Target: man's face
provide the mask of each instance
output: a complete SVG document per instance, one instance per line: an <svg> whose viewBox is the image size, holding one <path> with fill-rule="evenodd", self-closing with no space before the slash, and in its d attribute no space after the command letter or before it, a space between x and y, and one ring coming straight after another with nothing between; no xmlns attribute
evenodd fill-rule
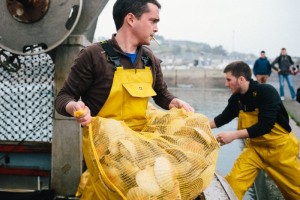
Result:
<svg viewBox="0 0 300 200"><path fill-rule="evenodd" d="M281 55L287 55L287 53L285 49L281 50Z"/></svg>
<svg viewBox="0 0 300 200"><path fill-rule="evenodd" d="M261 53L261 58L265 58L265 53Z"/></svg>
<svg viewBox="0 0 300 200"><path fill-rule="evenodd" d="M148 4L149 12L144 13L141 17L141 18L136 20L133 27L133 33L136 37L140 45L150 45L150 41L153 39L154 35L158 30L158 26L157 25L160 19L159 16L159 10L157 6L153 4L149 3Z"/></svg>
<svg viewBox="0 0 300 200"><path fill-rule="evenodd" d="M226 72L228 73L225 73L226 78L225 82L225 86L229 88L230 88L230 89L232 93L232 94L237 93L241 93L241 86L240 86L238 78L237 78L234 76L233 76L231 72Z"/></svg>

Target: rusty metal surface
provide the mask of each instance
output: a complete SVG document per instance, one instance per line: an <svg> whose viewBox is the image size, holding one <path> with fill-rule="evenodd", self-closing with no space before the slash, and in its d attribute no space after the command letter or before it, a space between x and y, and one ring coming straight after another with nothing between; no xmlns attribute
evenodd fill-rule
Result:
<svg viewBox="0 0 300 200"><path fill-rule="evenodd" d="M46 13L49 7L49 0L7 0L7 8L9 12L17 21L25 23L32 23L37 21L41 19Z"/></svg>

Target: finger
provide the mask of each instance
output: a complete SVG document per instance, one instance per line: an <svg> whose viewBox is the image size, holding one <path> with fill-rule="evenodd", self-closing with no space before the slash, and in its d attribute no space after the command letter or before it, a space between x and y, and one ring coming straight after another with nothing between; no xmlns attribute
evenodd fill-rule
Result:
<svg viewBox="0 0 300 200"><path fill-rule="evenodd" d="M84 102L80 101L79 101L75 104L74 109L76 110L85 109L86 106L85 106Z"/></svg>
<svg viewBox="0 0 300 200"><path fill-rule="evenodd" d="M184 109L189 112L194 112L193 106L192 108L189 104L185 104L187 105L184 105Z"/></svg>
<svg viewBox="0 0 300 200"><path fill-rule="evenodd" d="M91 122L85 122L80 124L83 126L88 127L90 123Z"/></svg>
<svg viewBox="0 0 300 200"><path fill-rule="evenodd" d="M190 112L194 112L195 111L193 107L190 106Z"/></svg>
<svg viewBox="0 0 300 200"><path fill-rule="evenodd" d="M89 118L89 119L84 121L84 122L81 123L82 126L88 127L91 122L91 118Z"/></svg>

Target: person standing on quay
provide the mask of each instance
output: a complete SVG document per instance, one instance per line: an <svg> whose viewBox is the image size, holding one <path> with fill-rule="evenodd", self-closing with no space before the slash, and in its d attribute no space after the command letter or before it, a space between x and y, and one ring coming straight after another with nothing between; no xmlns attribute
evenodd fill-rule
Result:
<svg viewBox="0 0 300 200"><path fill-rule="evenodd" d="M114 4L113 11L113 16L117 32L111 39L101 43L95 43L83 49L75 60L70 73L62 88L56 97L55 102L55 107L58 113L66 116L73 117L75 112L79 110L83 110L83 114L74 118L85 128L91 123L92 117L96 116L124 121L128 127L135 131L139 131L147 123L146 114L147 105L150 97L153 97L155 103L161 107L167 110L174 108L182 108L189 112L194 112L194 109L187 103L177 98L170 93L163 78L159 59L153 55L150 49L143 45L149 45L158 29L157 25L160 20L159 13L161 6L156 0L119 0ZM121 199L117 192L110 190L102 184L87 176L87 182L83 184L83 191L78 192L77 196L81 196L81 200L112 199Z"/></svg>
<svg viewBox="0 0 300 200"><path fill-rule="evenodd" d="M238 130L222 132L217 135L217 141L222 145L228 144L237 139L245 139L245 148L235 162L231 172L225 177L228 182L239 199L242 199L246 191L250 188L258 174L259 170L264 170L274 181L286 199L296 200L300 199L300 163L298 159L299 149L299 142L292 131L289 122L289 116L275 88L269 84L261 84L251 79L251 69L246 63L239 61L228 64L224 70L226 78L225 85L231 89L232 95L228 100L228 104L222 113L209 122L212 129L225 125L238 116Z"/></svg>
<svg viewBox="0 0 300 200"><path fill-rule="evenodd" d="M260 56L255 62L253 68L253 72L255 76L257 81L260 83L266 83L268 78L271 74L271 70L272 68L270 63L265 54L265 51L261 51Z"/></svg>
<svg viewBox="0 0 300 200"><path fill-rule="evenodd" d="M296 95L293 84L292 79L291 71L291 67L294 63L291 57L292 56L287 55L287 52L285 48L283 48L282 47L280 56L279 56L273 61L271 65L278 73L279 80L280 92L281 100L285 100L284 91L284 79L286 80L289 88L292 100L296 100ZM275 64L278 64L279 67L277 68L276 69Z"/></svg>

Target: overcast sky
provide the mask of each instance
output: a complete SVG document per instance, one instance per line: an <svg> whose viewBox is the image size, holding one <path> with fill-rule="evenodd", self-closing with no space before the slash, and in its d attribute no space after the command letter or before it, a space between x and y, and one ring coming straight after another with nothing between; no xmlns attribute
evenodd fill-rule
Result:
<svg viewBox="0 0 300 200"><path fill-rule="evenodd" d="M271 58L278 56L282 47L287 48L288 55L300 57L300 0L186 0L182 1L176 0L160 0L162 7L160 14L161 20L158 25L159 30L157 34L162 36L166 39L187 40L206 43L214 47L220 45L229 52L233 51L237 51L245 53L252 53L258 56L261 50L265 50L268 57ZM111 37L112 33L116 32L112 16L112 7L116 0L110 0L98 18L98 24L95 35L96 38L100 36Z"/></svg>

